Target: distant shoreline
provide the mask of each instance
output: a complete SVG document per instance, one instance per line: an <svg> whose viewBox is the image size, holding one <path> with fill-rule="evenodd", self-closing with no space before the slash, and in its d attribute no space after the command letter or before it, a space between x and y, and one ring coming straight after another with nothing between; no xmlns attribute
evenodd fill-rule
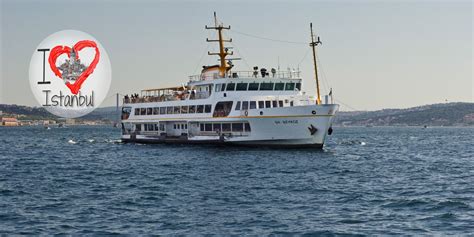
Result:
<svg viewBox="0 0 474 237"><path fill-rule="evenodd" d="M398 127L421 127L425 126L432 127L469 127L474 126L474 103L457 102L427 105L403 109L386 109L371 111L341 111L337 113L334 123L334 127L379 127L383 126ZM59 123L69 124L66 119L57 117L51 114L41 107L34 107L15 105L10 105L0 104L0 118L5 117L12 117L21 122L25 121L34 124L38 122L42 124ZM102 107L85 116L75 119L73 124L111 125L119 121L120 113L115 107Z"/></svg>

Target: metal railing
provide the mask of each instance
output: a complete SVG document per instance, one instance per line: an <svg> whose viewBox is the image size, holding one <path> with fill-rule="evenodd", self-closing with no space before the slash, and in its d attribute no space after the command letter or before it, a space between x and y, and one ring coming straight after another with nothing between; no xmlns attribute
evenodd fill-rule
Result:
<svg viewBox="0 0 474 237"><path fill-rule="evenodd" d="M301 72L299 71L277 71L274 73L266 71L268 72L264 75L259 71L230 71L223 77L221 77L216 73L210 75L202 74L195 75L189 76L190 81L199 81L216 79L225 78L264 78L271 78L292 79L300 79L301 77L300 76Z"/></svg>

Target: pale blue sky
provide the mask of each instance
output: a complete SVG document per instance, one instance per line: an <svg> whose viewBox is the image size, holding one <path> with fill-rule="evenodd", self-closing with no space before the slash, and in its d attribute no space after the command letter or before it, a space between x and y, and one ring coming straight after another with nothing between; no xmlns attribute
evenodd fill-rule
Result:
<svg viewBox="0 0 474 237"><path fill-rule="evenodd" d="M237 69L248 70L248 66L277 67L279 57L281 68L296 67L302 61L300 68L304 77L304 90L314 94L315 85L310 53L302 60L309 48L308 44L292 44L263 40L242 35L236 32L241 32L273 39L302 42L309 42L309 21L313 23L324 44L318 49L323 73L323 93L327 92L325 88L332 87L336 98L354 108L364 110L387 108L401 108L447 101L460 101L473 102L473 1L244 1L28 1L11 1L1 0L1 56L0 103L11 103L27 105L38 105L31 93L28 78L29 61L38 44L47 36L60 30L73 29L86 32L98 39L106 49L111 61L113 74L110 94L117 92L124 94L138 92L142 89L177 85L187 81L188 75L195 74L203 64L218 62L214 56L206 56L200 60L208 44L204 39L214 36L203 27L212 24L212 12L216 11L220 19L234 30L227 33L234 41L237 56L243 57L245 61L236 62ZM114 105L114 98L108 98L103 105ZM343 105L343 110L350 110ZM217 46L211 45L211 50Z"/></svg>

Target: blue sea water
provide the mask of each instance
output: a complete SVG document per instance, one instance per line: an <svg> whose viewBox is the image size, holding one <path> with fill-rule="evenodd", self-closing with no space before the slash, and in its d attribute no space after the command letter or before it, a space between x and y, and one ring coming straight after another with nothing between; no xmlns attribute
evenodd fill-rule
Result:
<svg viewBox="0 0 474 237"><path fill-rule="evenodd" d="M123 144L119 142L120 130L109 127L76 126L65 128L18 127L14 128L0 127L0 234L73 234L77 235L140 234L180 235L199 234L242 234L259 235L282 234L337 235L341 234L382 235L388 234L401 235L464 235L474 233L474 128L336 128L323 150L305 149L262 149L234 147Z"/></svg>

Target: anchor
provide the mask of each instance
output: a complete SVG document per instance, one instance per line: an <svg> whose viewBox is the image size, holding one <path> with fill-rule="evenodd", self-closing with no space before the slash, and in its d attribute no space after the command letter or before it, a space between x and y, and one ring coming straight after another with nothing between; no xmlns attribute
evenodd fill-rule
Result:
<svg viewBox="0 0 474 237"><path fill-rule="evenodd" d="M312 136L313 135L317 132L318 129L311 124L310 127L308 127L309 130Z"/></svg>

